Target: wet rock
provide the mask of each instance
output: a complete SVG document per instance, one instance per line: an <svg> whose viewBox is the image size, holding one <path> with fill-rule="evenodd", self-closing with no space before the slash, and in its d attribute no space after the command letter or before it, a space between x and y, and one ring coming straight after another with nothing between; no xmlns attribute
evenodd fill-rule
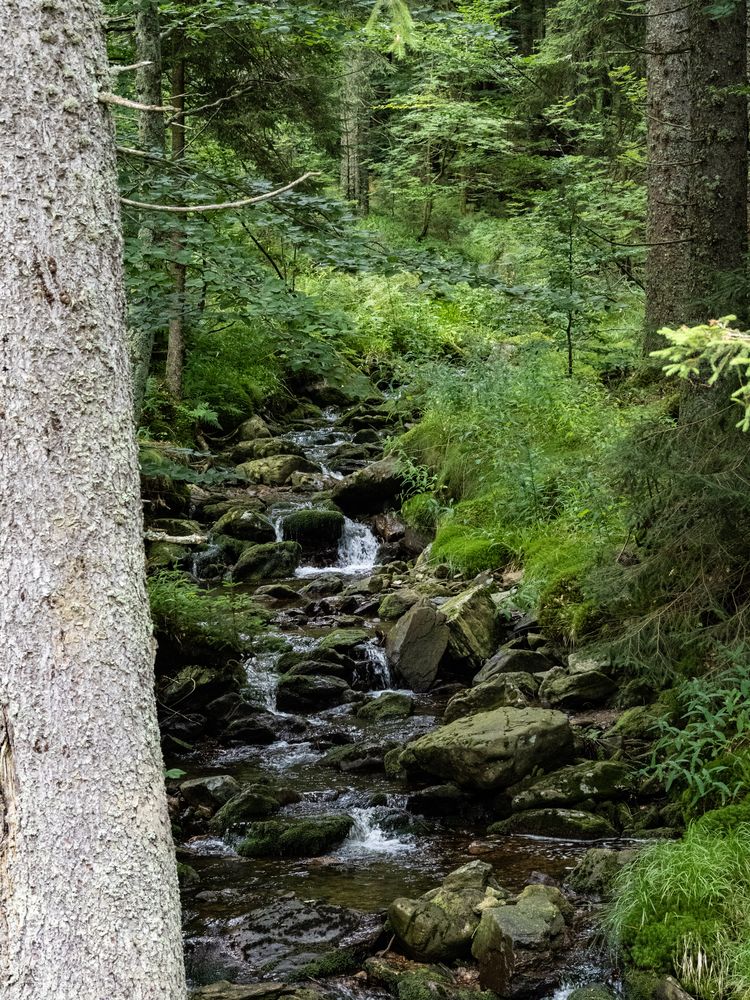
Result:
<svg viewBox="0 0 750 1000"><path fill-rule="evenodd" d="M633 860L637 855L637 850L627 849L621 851L603 848L591 848L582 857L567 879L568 884L576 891L604 897L609 894L614 880L624 865Z"/></svg>
<svg viewBox="0 0 750 1000"><path fill-rule="evenodd" d="M206 806L215 811L240 792L240 783L231 776L224 774L191 779L181 783L179 792L188 804L196 806Z"/></svg>
<svg viewBox="0 0 750 1000"><path fill-rule="evenodd" d="M460 786L480 790L502 789L514 784L538 767L543 768L566 759L572 751L572 735L568 719L563 713L537 708L501 708L493 711L459 719L407 745L399 757L399 764L408 772L427 773Z"/></svg>
<svg viewBox="0 0 750 1000"><path fill-rule="evenodd" d="M288 483L293 473L301 472L308 473L320 473L319 467L302 456L296 455L279 455L261 459L257 459L237 465L235 471L238 477L251 484L260 484L272 486L282 486Z"/></svg>
<svg viewBox="0 0 750 1000"><path fill-rule="evenodd" d="M242 541L260 544L274 541L276 536L275 530L270 520L254 510L243 507L237 506L224 513L213 526L211 530L214 535L225 535Z"/></svg>
<svg viewBox="0 0 750 1000"><path fill-rule="evenodd" d="M246 546L232 570L232 578L236 581L249 582L283 578L292 576L301 559L301 549L296 542L272 543Z"/></svg>
<svg viewBox="0 0 750 1000"><path fill-rule="evenodd" d="M429 817L465 817L474 806L474 800L467 792L452 784L442 784L421 790L409 796L406 803L406 809L413 813Z"/></svg>
<svg viewBox="0 0 750 1000"><path fill-rule="evenodd" d="M481 583L445 602L441 607L449 632L447 656L452 665L474 672L491 654L496 644L498 621L498 612L491 596L491 590L486 584Z"/></svg>
<svg viewBox="0 0 750 1000"><path fill-rule="evenodd" d="M576 988L569 995L567 1000L617 1000L617 995L614 990L605 984L598 983L588 985Z"/></svg>
<svg viewBox="0 0 750 1000"><path fill-rule="evenodd" d="M388 658L396 672L411 689L418 692L427 691L435 681L439 666L448 644L449 632L444 615L425 600L417 604L399 620L389 634L386 645Z"/></svg>
<svg viewBox="0 0 750 1000"><path fill-rule="evenodd" d="M678 981L671 976L665 976L657 984L654 991L654 1000L694 1000L681 986Z"/></svg>
<svg viewBox="0 0 750 1000"><path fill-rule="evenodd" d="M347 746L337 747L329 752L324 758L322 763L335 768L345 773L380 772L384 771L384 759L386 754L395 747L393 742L370 742L366 741Z"/></svg>
<svg viewBox="0 0 750 1000"><path fill-rule="evenodd" d="M299 598L299 592L286 584L271 584L263 586L257 588L254 595L256 597L267 597L274 600L287 601L295 600Z"/></svg>
<svg viewBox="0 0 750 1000"><path fill-rule="evenodd" d="M391 543L396 542L403 538L405 533L405 526L402 520L394 512L391 511L375 515L372 522L373 530L376 536L386 543Z"/></svg>
<svg viewBox="0 0 750 1000"><path fill-rule="evenodd" d="M323 675L342 678L350 683L354 670L354 664L345 657L341 657L341 662L329 662L322 659L313 659L299 660L292 665L286 672L289 676L304 675L312 676Z"/></svg>
<svg viewBox="0 0 750 1000"><path fill-rule="evenodd" d="M439 888L431 891L416 899L398 898L389 907L388 916L391 927L410 955L425 961L447 961L468 955L472 938L480 922L478 908L485 900L499 906L508 895L492 877L492 866L480 861L474 861L451 873Z"/></svg>
<svg viewBox="0 0 750 1000"><path fill-rule="evenodd" d="M168 535L179 537L185 537L202 533L201 525L195 520L183 518L165 517L161 517L149 521L148 526L151 530L163 532Z"/></svg>
<svg viewBox="0 0 750 1000"><path fill-rule="evenodd" d="M228 800L219 810L212 819L209 825L212 831L222 834L239 825L245 825L252 821L272 815L281 808L281 802L273 793L273 787L260 784L252 784Z"/></svg>
<svg viewBox="0 0 750 1000"><path fill-rule="evenodd" d="M178 543L158 542L147 542L147 560L149 571L176 566L181 564L190 550Z"/></svg>
<svg viewBox="0 0 750 1000"><path fill-rule="evenodd" d="M305 552L329 551L337 546L344 529L344 515L334 510L301 509L286 515L282 521L282 536L285 541L297 541Z"/></svg>
<svg viewBox="0 0 750 1000"><path fill-rule="evenodd" d="M582 810L549 808L529 810L515 814L505 820L491 825L488 829L489 834L518 834L543 836L575 840L592 840L617 837L617 832L606 818Z"/></svg>
<svg viewBox="0 0 750 1000"><path fill-rule="evenodd" d="M535 674L548 671L553 665L552 661L544 654L534 650L524 649L504 648L497 653L488 660L474 678L473 683L477 685L504 674L521 672L529 674Z"/></svg>
<svg viewBox="0 0 750 1000"><path fill-rule="evenodd" d="M443 718L447 724L458 718L502 707L525 708L533 701L539 689L540 681L531 674L525 673L510 673L503 674L453 696L447 704Z"/></svg>
<svg viewBox="0 0 750 1000"><path fill-rule="evenodd" d="M387 594L380 603L378 609L378 614L381 619L388 620L394 620L399 618L420 600L419 594L414 591L407 589L403 589Z"/></svg>
<svg viewBox="0 0 750 1000"><path fill-rule="evenodd" d="M345 840L353 825L353 819L346 815L319 816L287 818L255 823L251 826L248 835L237 847L238 854L245 857L314 857L324 854Z"/></svg>
<svg viewBox="0 0 750 1000"><path fill-rule="evenodd" d="M397 500L404 486L404 479L397 460L391 456L355 472L335 485L332 495L336 504L348 515L380 513L390 507L398 506Z"/></svg>
<svg viewBox="0 0 750 1000"><path fill-rule="evenodd" d="M236 711L226 725L224 736L230 741L240 741L247 744L259 746L269 745L276 741L275 727L276 723L275 717L270 713L245 705Z"/></svg>
<svg viewBox="0 0 750 1000"><path fill-rule="evenodd" d="M213 667L197 665L184 667L173 677L160 686L160 700L165 707L179 709L180 712L187 713L204 708L215 699L230 692L238 692L245 680L244 672L239 665L228 664L222 667Z"/></svg>
<svg viewBox="0 0 750 1000"><path fill-rule="evenodd" d="M457 1000L460 995L454 984L453 979L446 968L412 961L388 952L386 955L369 958L364 965L369 985L385 988L392 995L398 998L420 1000L431 998L435 1000Z"/></svg>
<svg viewBox="0 0 750 1000"><path fill-rule="evenodd" d="M404 719L413 714L415 705L414 699L410 695L394 692L374 697L356 711L357 717L367 721L377 721L383 719Z"/></svg>
<svg viewBox="0 0 750 1000"><path fill-rule="evenodd" d="M258 439L272 437L271 432L262 417L258 415L254 415L243 422L238 429L237 434L239 441L249 441Z"/></svg>
<svg viewBox="0 0 750 1000"><path fill-rule="evenodd" d="M250 441L242 441L234 447L231 453L232 460L237 464L258 459L273 457L279 455L304 455L303 449L281 438L260 438Z"/></svg>
<svg viewBox="0 0 750 1000"><path fill-rule="evenodd" d="M305 988L301 989L281 983L265 982L246 985L233 984L226 980L221 980L192 992L190 1000L318 1000L319 995L316 991Z"/></svg>
<svg viewBox="0 0 750 1000"><path fill-rule="evenodd" d="M352 628L343 628L332 631L319 642L316 649L323 652L332 651L351 655L353 650L371 638L371 634L364 629Z"/></svg>
<svg viewBox="0 0 750 1000"><path fill-rule="evenodd" d="M554 668L545 678L540 688L539 697L542 702L553 707L570 708L584 707L598 704L610 697L616 691L616 684L611 678L597 670L580 671L572 674L562 668Z"/></svg>
<svg viewBox="0 0 750 1000"><path fill-rule="evenodd" d="M584 801L616 801L627 797L634 791L635 785L632 769L623 763L611 761L592 761L567 767L538 779L528 787L514 795L512 799L513 811L519 811L546 807L573 806Z"/></svg>
<svg viewBox="0 0 750 1000"><path fill-rule="evenodd" d="M343 591L344 585L343 581L340 576L328 575L314 579L303 587L300 592L301 595L318 597L335 595Z"/></svg>
<svg viewBox="0 0 750 1000"><path fill-rule="evenodd" d="M280 678L277 693L277 705L280 711L304 711L321 709L341 704L351 690L346 681L341 678L328 675L313 676L285 674Z"/></svg>

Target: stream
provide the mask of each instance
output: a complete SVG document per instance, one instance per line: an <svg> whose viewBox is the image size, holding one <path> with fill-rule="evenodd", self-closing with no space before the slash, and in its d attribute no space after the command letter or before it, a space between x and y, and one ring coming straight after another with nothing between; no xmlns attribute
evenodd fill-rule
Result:
<svg viewBox="0 0 750 1000"><path fill-rule="evenodd" d="M375 741L399 746L435 728L448 698L446 692L412 693L415 711L409 718L366 720L354 714L350 703L304 713L283 711L277 707L278 665L283 653L308 651L335 627L363 628L368 636L357 647L354 689L373 699L400 688L394 681L383 644L388 624L378 619L377 604L357 588L370 577L380 558L381 544L369 524L346 517L336 556L319 566L313 557L280 583L289 588L283 598L265 602L274 611L269 633L277 638L278 649L261 649L245 661L249 700L273 719L274 741L264 746L247 744L213 745L167 762L184 770L189 779L229 774L242 784L269 777L294 791L280 816L317 816L343 812L354 820L349 834L339 846L320 857L260 859L240 857L235 835L186 834L179 855L197 874L198 882L183 889L187 972L194 987L220 979L241 983L284 978L301 968L325 946L342 949L367 938L383 949L388 941L378 937L384 911L397 896L417 896L436 887L446 874L474 859L490 862L501 885L515 893L531 879L562 881L591 844L530 837L488 837L469 817L427 818L409 811L403 785L374 768L339 770L324 761L331 748ZM365 464L345 457L353 438L330 409L317 426L298 427L284 434L285 440L303 449L328 480L338 480ZM572 987L607 973L583 944L561 977L564 985L546 998L564 1000ZM280 539L284 514L312 506L309 492L286 488L269 497L268 515ZM356 978L334 977L315 984L323 996L368 998L383 995ZM320 593L355 594L351 612L343 613L309 588L321 580ZM200 562L194 559L193 571L200 574Z"/></svg>

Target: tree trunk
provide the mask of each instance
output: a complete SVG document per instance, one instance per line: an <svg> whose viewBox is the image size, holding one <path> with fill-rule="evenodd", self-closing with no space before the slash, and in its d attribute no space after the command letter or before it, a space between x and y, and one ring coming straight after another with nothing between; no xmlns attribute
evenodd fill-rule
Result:
<svg viewBox="0 0 750 1000"><path fill-rule="evenodd" d="M186 276L187 266L180 258L185 249L184 229L177 224L172 231L170 240L171 244L173 279L173 302L170 316L165 378L168 390L175 399L180 400L182 396L183 370L185 345L184 341ZM172 102L174 109L171 131L172 159L178 161L184 158L185 148L185 59L178 53L172 75Z"/></svg>
<svg viewBox="0 0 750 1000"><path fill-rule="evenodd" d="M140 0L136 14L136 47L137 63L146 63L138 68L136 75L136 86L138 101L143 104L153 106L162 106L162 69L159 13L157 4L152 0ZM155 332L152 324L129 329L129 338L134 390L134 412L136 424L139 420L143 404L153 348ZM139 137L141 148L160 157L164 157L166 140L163 112L142 111L139 117ZM157 216L153 213L144 217L138 233L142 251L147 254L150 247L159 240L163 232ZM148 178L156 175L159 169L158 165L152 165L146 168Z"/></svg>
<svg viewBox="0 0 750 1000"><path fill-rule="evenodd" d="M0 994L4 1000L183 1000L185 994L178 893L153 692L152 638L144 582L141 512L124 315L122 256L113 130L97 92L109 89L99 2L74 0L52 6L45 0L6 0L0 7L2 110L0 244L4 258L0 291L0 625L3 660L0 675Z"/></svg>
<svg viewBox="0 0 750 1000"><path fill-rule="evenodd" d="M679 325L689 319L691 243L689 237L688 209L693 152L691 137L689 70L689 10L687 5L669 0L649 0L647 11L648 90L647 103L648 145L648 201L647 240L649 247L646 269L646 309L644 351L646 355L664 344L657 332L660 328Z"/></svg>
<svg viewBox="0 0 750 1000"><path fill-rule="evenodd" d="M692 321L704 321L733 313L745 321L747 301L745 263L747 248L746 208L747 200L747 95L741 91L746 85L747 37L745 0L737 0L727 14L712 18L701 3L691 6L691 82L694 176L690 202L690 214L694 267L693 279L694 305Z"/></svg>
<svg viewBox="0 0 750 1000"><path fill-rule="evenodd" d="M369 122L369 85L366 54L360 47L352 46L346 52L343 67L344 74L341 97L341 192L345 199L356 203L358 214L363 217L369 213L369 179L368 156Z"/></svg>

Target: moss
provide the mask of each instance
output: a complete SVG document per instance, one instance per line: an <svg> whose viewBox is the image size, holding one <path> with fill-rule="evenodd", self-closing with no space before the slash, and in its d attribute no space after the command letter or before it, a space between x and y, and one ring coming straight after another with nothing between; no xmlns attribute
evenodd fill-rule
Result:
<svg viewBox="0 0 750 1000"><path fill-rule="evenodd" d="M361 644L369 639L371 634L362 629L351 628L353 629L338 629L331 632L318 643L317 650L324 652L338 651L339 652L349 652L352 648Z"/></svg>
<svg viewBox="0 0 750 1000"><path fill-rule="evenodd" d="M499 568L507 564L512 557L512 552L502 541L481 534L463 525L450 522L440 528L432 545L430 557L432 562L447 564L452 570L460 572L468 576L473 576L484 570Z"/></svg>
<svg viewBox="0 0 750 1000"><path fill-rule="evenodd" d="M750 825L750 796L739 803L708 811L699 819L694 822L695 829L707 834L715 836L721 836L743 824Z"/></svg>
<svg viewBox="0 0 750 1000"><path fill-rule="evenodd" d="M181 888L186 888L191 887L199 883L200 877L197 871L186 863L178 861L176 865L179 883Z"/></svg>
<svg viewBox="0 0 750 1000"><path fill-rule="evenodd" d="M351 974L359 969L362 959L362 952L355 948L343 948L327 952L314 959L288 977L292 982L312 978L316 979Z"/></svg>
<svg viewBox="0 0 750 1000"><path fill-rule="evenodd" d="M301 547L295 542L270 543L249 545L244 548L232 571L233 580L245 582L257 582L292 577L301 557Z"/></svg>
<svg viewBox="0 0 750 1000"><path fill-rule="evenodd" d="M344 525L344 516L341 512L333 510L319 510L304 509L296 511L284 517L282 524L283 539L299 542L306 549L323 549L335 546L338 542L342 534Z"/></svg>
<svg viewBox="0 0 750 1000"><path fill-rule="evenodd" d="M433 493L420 493L405 501L401 509L401 514L406 525L420 531L428 534L435 531L441 511L441 506Z"/></svg>
<svg viewBox="0 0 750 1000"><path fill-rule="evenodd" d="M352 818L346 815L335 815L273 820L252 824L248 837L239 844L237 850L240 855L246 857L314 857L325 853L343 841L348 834L353 824Z"/></svg>

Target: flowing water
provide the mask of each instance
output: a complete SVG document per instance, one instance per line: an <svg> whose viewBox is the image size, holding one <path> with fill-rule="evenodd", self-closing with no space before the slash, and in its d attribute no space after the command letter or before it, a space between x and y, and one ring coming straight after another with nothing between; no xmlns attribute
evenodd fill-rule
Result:
<svg viewBox="0 0 750 1000"><path fill-rule="evenodd" d="M349 704L303 714L280 712L277 707L280 649L307 653L334 627L356 624L336 612L327 628L309 619L310 598L285 599L277 610L270 638L273 651L259 650L244 663L250 702L274 721L275 740L268 746L235 744L197 753L178 762L190 777L229 773L242 782L253 782L268 776L294 790L300 800L283 808L281 815L308 816L345 813L354 820L349 836L338 848L319 858L259 860L239 857L235 835L187 837L182 856L201 878L197 886L185 894L186 936L189 974L196 984L223 978L245 983L276 976L311 942L342 948L360 932L362 922L377 933L383 911L397 896L418 895L435 887L448 872L478 857L493 864L499 881L510 890L519 891L534 872L562 881L586 848L585 844L517 837L489 839L465 817L431 820L409 813L403 787L377 769L338 771L324 759L331 748L376 742L400 746L434 727L445 703L439 696L411 693L416 707L411 717L367 722L354 715ZM327 566L303 566L287 584L296 591L315 578L344 577L345 587L373 573L381 545L368 524L346 519L335 562ZM383 641L381 621L366 616L355 623L372 634L355 649L354 688L376 699L395 689ZM302 447L327 475L341 478L334 466L336 451L351 442L351 435L338 426L335 411L327 411L321 426L289 432L285 439ZM607 975L583 953L560 989L546 1000L566 1000L574 986ZM326 996L342 1000L381 1000L384 993L335 978L320 987ZM269 512L280 539L283 516L291 510L312 507L308 495L285 494Z"/></svg>

